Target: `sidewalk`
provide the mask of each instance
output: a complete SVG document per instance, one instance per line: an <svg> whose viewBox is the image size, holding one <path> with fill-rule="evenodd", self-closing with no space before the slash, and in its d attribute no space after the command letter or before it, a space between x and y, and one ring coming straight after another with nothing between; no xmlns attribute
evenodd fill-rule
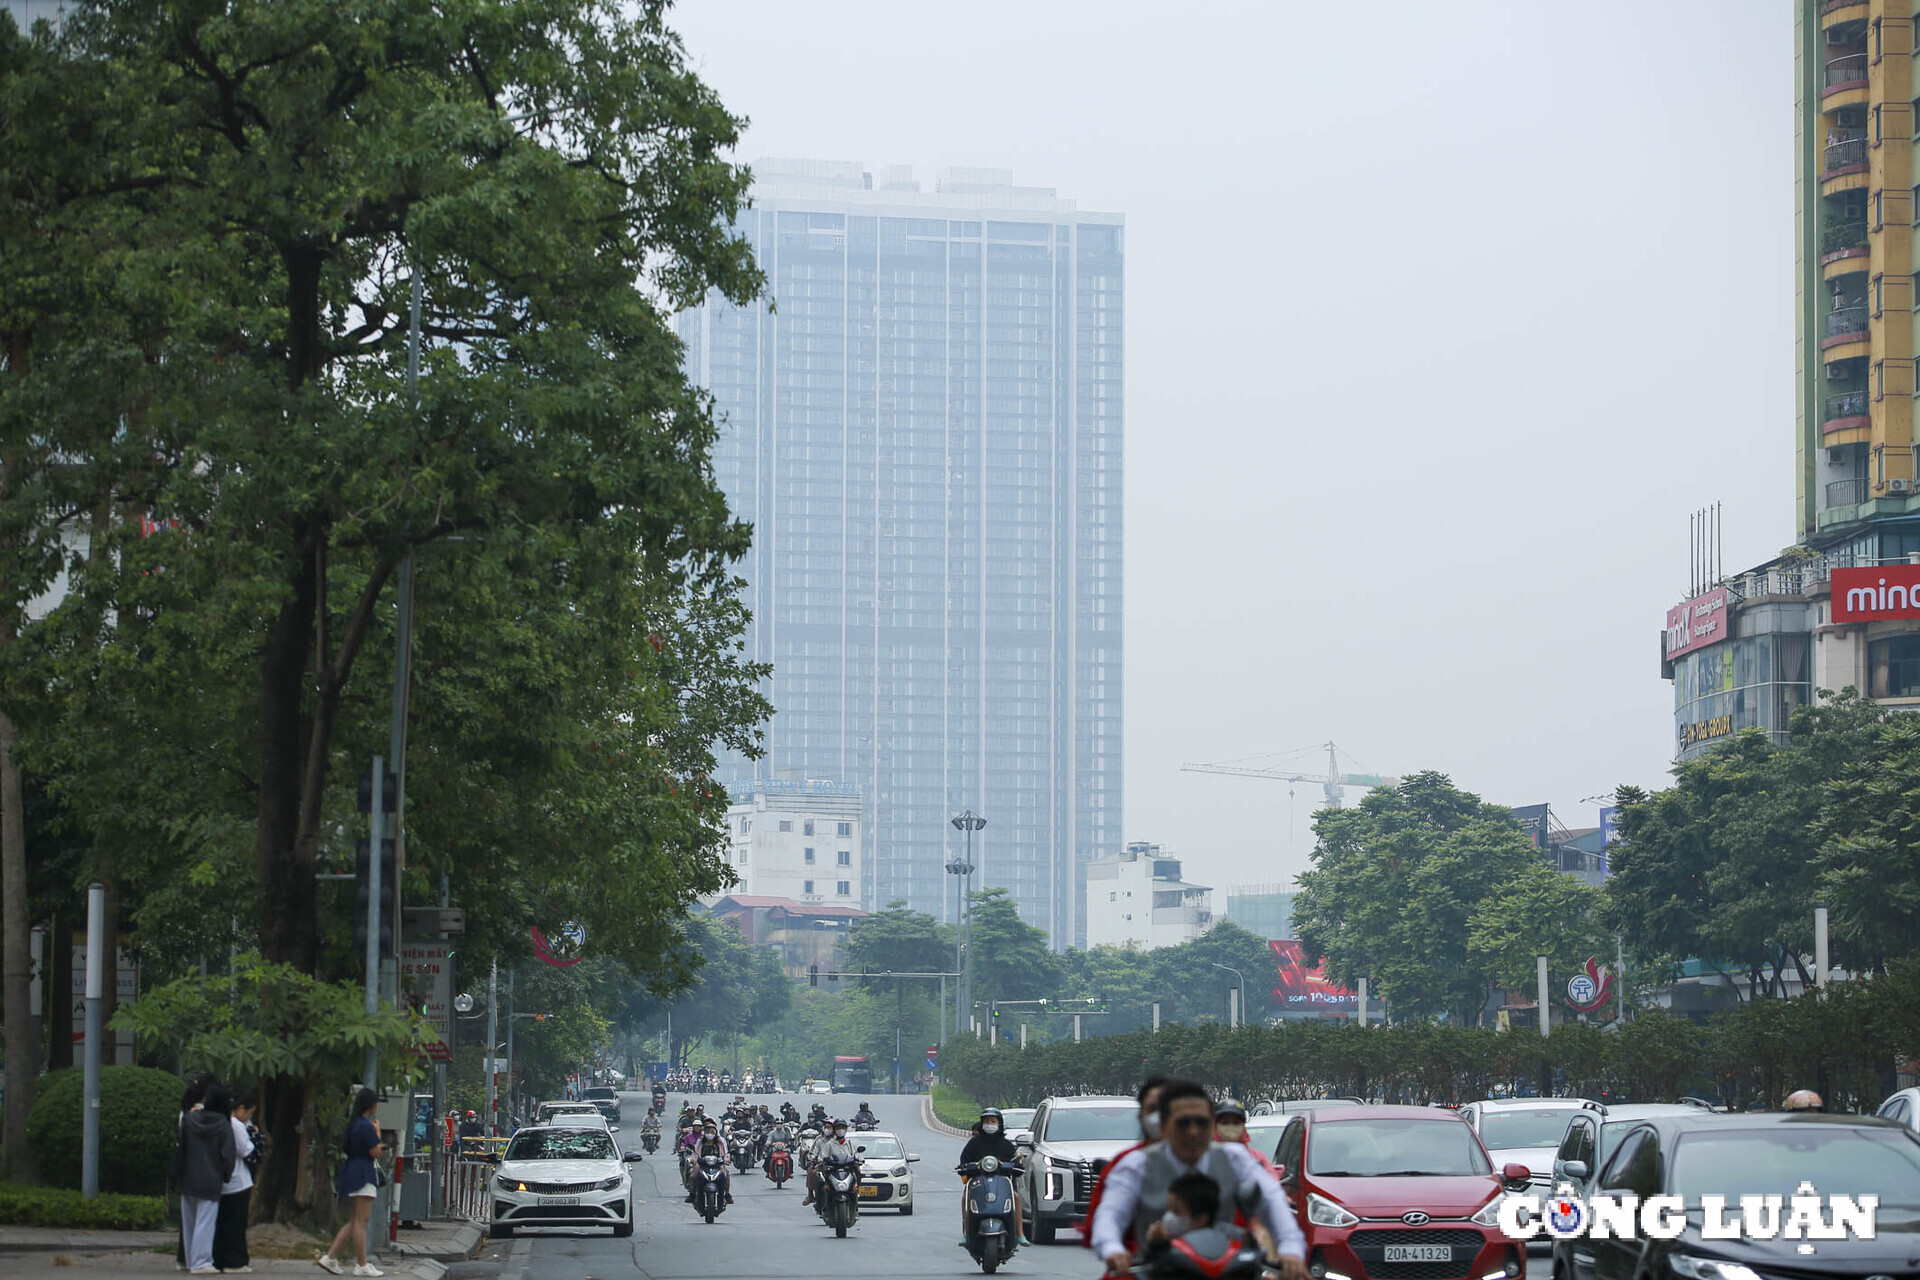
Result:
<svg viewBox="0 0 1920 1280"><path fill-rule="evenodd" d="M97 1277L101 1280L181 1280L171 1253L118 1251L106 1253L61 1253L47 1252L0 1255L0 1269L9 1277L31 1277L35 1280L75 1280L79 1276ZM447 1268L441 1263L427 1259L411 1260L388 1258L378 1264L390 1280L443 1280ZM333 1280L311 1261L278 1261L256 1260L251 1268L256 1275L299 1277L308 1280Z"/></svg>
<svg viewBox="0 0 1920 1280"><path fill-rule="evenodd" d="M145 1250L173 1245L177 1237L174 1231L72 1230L61 1228L14 1226L0 1226L0 1254L31 1252L75 1252Z"/></svg>
<svg viewBox="0 0 1920 1280"><path fill-rule="evenodd" d="M415 1228L401 1227L397 1243L387 1247L392 1253L405 1260L430 1259L449 1264L468 1260L476 1253L485 1237L485 1229L478 1223L461 1219L432 1219Z"/></svg>
<svg viewBox="0 0 1920 1280"><path fill-rule="evenodd" d="M51 1272L53 1254L104 1259L111 1255L123 1255L116 1273L130 1275L175 1274L170 1250L177 1238L174 1231L122 1231L0 1226L0 1255L45 1255L40 1259ZM433 1264L464 1262L476 1253L486 1234L479 1224L463 1220L439 1219L401 1230L398 1243L376 1250L388 1272L435 1278L445 1269ZM311 1261L255 1261L255 1272L288 1268L314 1271ZM0 1266L9 1275L22 1273L17 1258Z"/></svg>

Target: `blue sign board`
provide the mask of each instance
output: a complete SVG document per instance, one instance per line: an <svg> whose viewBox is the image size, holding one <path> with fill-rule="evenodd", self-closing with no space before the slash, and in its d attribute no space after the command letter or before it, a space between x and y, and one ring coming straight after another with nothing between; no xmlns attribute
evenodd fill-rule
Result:
<svg viewBox="0 0 1920 1280"><path fill-rule="evenodd" d="M1599 868L1603 879L1608 873L1608 847L1620 838L1617 822L1619 810L1618 806L1605 806L1599 810L1599 821L1602 846L1599 859Z"/></svg>

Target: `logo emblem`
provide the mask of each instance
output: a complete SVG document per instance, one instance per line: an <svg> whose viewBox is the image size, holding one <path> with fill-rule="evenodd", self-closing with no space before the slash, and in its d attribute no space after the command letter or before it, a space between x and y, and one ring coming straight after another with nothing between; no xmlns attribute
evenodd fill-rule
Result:
<svg viewBox="0 0 1920 1280"><path fill-rule="evenodd" d="M1557 1238L1570 1238L1577 1234L1584 1224L1586 1216L1585 1207L1579 1200L1563 1195L1557 1195L1547 1202L1546 1224L1549 1234Z"/></svg>
<svg viewBox="0 0 1920 1280"><path fill-rule="evenodd" d="M1405 1213L1402 1217L1402 1221L1411 1226L1424 1226L1431 1221L1430 1215L1418 1210Z"/></svg>

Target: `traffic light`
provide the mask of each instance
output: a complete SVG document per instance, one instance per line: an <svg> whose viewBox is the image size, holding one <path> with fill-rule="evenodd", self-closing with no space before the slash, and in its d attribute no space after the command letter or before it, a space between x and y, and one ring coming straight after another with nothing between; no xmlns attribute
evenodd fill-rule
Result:
<svg viewBox="0 0 1920 1280"><path fill-rule="evenodd" d="M381 957L397 956L394 933L398 896L398 870L395 840L388 838L382 841L381 866L381 898L379 916L379 944ZM363 837L356 842L355 890L352 922L355 954L364 958L367 945L368 910L372 892L371 846L369 838Z"/></svg>
<svg viewBox="0 0 1920 1280"><path fill-rule="evenodd" d="M811 964L809 972L810 986L817 988L819 983L819 966L817 964Z"/></svg>
<svg viewBox="0 0 1920 1280"><path fill-rule="evenodd" d="M383 770L383 780L382 805L384 813L391 814L396 810L398 802L398 779L392 770ZM360 813L371 814L373 771L369 768L361 773L358 781L357 808Z"/></svg>

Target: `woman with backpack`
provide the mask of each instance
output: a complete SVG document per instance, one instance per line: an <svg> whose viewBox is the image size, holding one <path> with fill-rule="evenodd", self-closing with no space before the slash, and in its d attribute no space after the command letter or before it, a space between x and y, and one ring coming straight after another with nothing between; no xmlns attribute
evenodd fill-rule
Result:
<svg viewBox="0 0 1920 1280"><path fill-rule="evenodd" d="M216 1082L207 1089L201 1109L188 1112L182 1119L180 1142L175 1159L177 1185L180 1191L185 1264L190 1274L217 1274L213 1259L214 1238L221 1193L238 1163L226 1090Z"/></svg>
<svg viewBox="0 0 1920 1280"><path fill-rule="evenodd" d="M238 1159L220 1197L214 1236L213 1264L224 1273L248 1273L252 1271L246 1237L251 1194L263 1152L259 1132L251 1123L257 1097L252 1089L242 1088L234 1091L231 1100L231 1126Z"/></svg>
<svg viewBox="0 0 1920 1280"><path fill-rule="evenodd" d="M381 1177L376 1162L386 1152L372 1117L378 1097L372 1088L362 1087L353 1100L351 1118L342 1139L347 1159L334 1180L337 1194L349 1200L349 1217L317 1264L334 1275L346 1274L339 1256L352 1244L358 1260L352 1274L358 1277L376 1277L386 1274L368 1260L367 1235L373 1204Z"/></svg>

